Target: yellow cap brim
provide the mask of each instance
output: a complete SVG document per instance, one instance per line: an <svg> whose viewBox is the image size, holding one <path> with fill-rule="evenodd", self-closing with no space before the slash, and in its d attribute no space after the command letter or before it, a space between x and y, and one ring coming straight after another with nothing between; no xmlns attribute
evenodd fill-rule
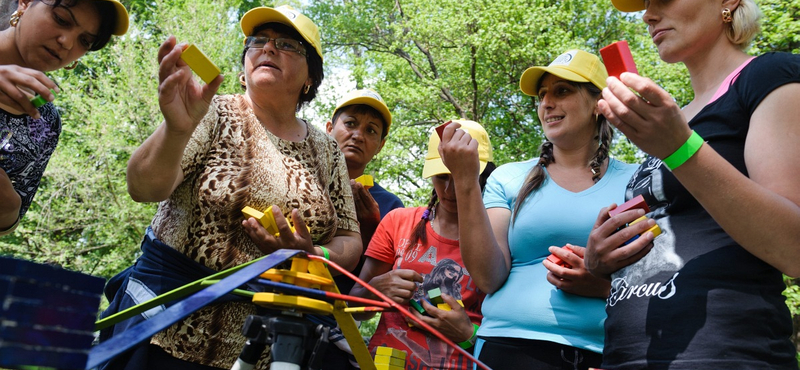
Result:
<svg viewBox="0 0 800 370"><path fill-rule="evenodd" d="M623 12L635 12L645 10L644 0L611 0L614 7Z"/></svg>
<svg viewBox="0 0 800 370"><path fill-rule="evenodd" d="M578 82L593 82L576 73L563 68L551 67L547 67L532 67L527 69L520 78L520 88L523 93L530 96L537 96L538 94L537 88L541 78L545 73L549 73L561 78L571 81Z"/></svg>
<svg viewBox="0 0 800 370"><path fill-rule="evenodd" d="M117 15L116 23L114 29L112 30L112 34L117 36L121 36L125 34L129 27L129 16L127 11L123 4L116 0L98 0L101 1L109 1L114 5Z"/></svg>
<svg viewBox="0 0 800 370"><path fill-rule="evenodd" d="M431 159L426 159L423 169L423 178L425 179L441 174L450 174L451 172L444 164L441 158L435 158ZM483 172L487 165L487 162L483 161L479 161L480 166L479 169L479 173L483 173Z"/></svg>
<svg viewBox="0 0 800 370"><path fill-rule="evenodd" d="M360 96L345 101L341 103L336 107L335 111L347 106L359 104L366 105L375 109L379 112L386 123L386 131L388 134L392 121L392 116L389 110L387 105L380 101L374 98L366 96Z"/></svg>

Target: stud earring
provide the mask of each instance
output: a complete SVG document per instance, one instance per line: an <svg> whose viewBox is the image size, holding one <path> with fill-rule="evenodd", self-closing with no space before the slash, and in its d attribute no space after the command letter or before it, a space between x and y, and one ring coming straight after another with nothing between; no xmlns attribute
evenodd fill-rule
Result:
<svg viewBox="0 0 800 370"><path fill-rule="evenodd" d="M22 14L23 13L18 10L16 10L11 16L9 20L9 25L10 23L11 27L16 27L19 21Z"/></svg>
<svg viewBox="0 0 800 370"><path fill-rule="evenodd" d="M722 19L723 23L731 23L732 21L732 14L729 8L724 8L722 11Z"/></svg>

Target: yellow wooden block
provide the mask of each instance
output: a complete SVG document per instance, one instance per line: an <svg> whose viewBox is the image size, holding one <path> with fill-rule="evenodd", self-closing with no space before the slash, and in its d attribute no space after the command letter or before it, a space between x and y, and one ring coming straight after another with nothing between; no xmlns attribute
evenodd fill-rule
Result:
<svg viewBox="0 0 800 370"><path fill-rule="evenodd" d="M365 187L363 188L368 189L374 186L373 177L370 175L362 175L353 180L357 181L356 182L360 183Z"/></svg>
<svg viewBox="0 0 800 370"><path fill-rule="evenodd" d="M259 211L249 206L245 206L242 210L242 212L247 218L252 217L259 221L260 224L271 234L275 236L279 236L279 231L275 222L274 217L272 213L272 205L264 212Z"/></svg>
<svg viewBox="0 0 800 370"><path fill-rule="evenodd" d="M437 304L437 308L441 310L447 311L451 311L451 307L446 303L440 303L442 304ZM462 300L457 300L460 306L464 307Z"/></svg>
<svg viewBox="0 0 800 370"><path fill-rule="evenodd" d="M405 360L406 358L406 352L393 348L384 346L380 346L376 348L376 356L379 355L383 355L398 358Z"/></svg>
<svg viewBox="0 0 800 370"><path fill-rule="evenodd" d="M395 366L387 364L376 364L378 363L375 364L376 370L403 370L405 369L404 366Z"/></svg>
<svg viewBox="0 0 800 370"><path fill-rule="evenodd" d="M194 72L207 84L214 80L222 71L212 62L209 59L202 51L193 44L186 48L181 55L181 59L185 61Z"/></svg>
<svg viewBox="0 0 800 370"><path fill-rule="evenodd" d="M374 361L376 365L383 364L401 367L401 368L405 367L405 359L383 355L376 355Z"/></svg>
<svg viewBox="0 0 800 370"><path fill-rule="evenodd" d="M658 236L663 232L657 224L651 228L644 232L650 231L653 232L653 236L654 238Z"/></svg>
<svg viewBox="0 0 800 370"><path fill-rule="evenodd" d="M663 232L657 224L640 234L641 235L642 235L648 231L654 232L653 233L654 237L658 236ZM632 225L641 221L643 221L647 220L647 216L642 216L629 223L629 225Z"/></svg>

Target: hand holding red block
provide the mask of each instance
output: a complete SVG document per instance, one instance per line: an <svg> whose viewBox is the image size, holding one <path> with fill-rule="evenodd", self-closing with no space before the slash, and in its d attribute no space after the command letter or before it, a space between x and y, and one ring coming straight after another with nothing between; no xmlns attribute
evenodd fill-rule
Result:
<svg viewBox="0 0 800 370"><path fill-rule="evenodd" d="M608 212L610 217L614 217L616 215L625 211L639 208L643 209L646 213L651 212L645 201L642 195L639 195L613 209Z"/></svg>
<svg viewBox="0 0 800 370"><path fill-rule="evenodd" d="M620 77L621 73L626 72L630 72L638 74L638 72L627 42L623 40L622 41L618 41L600 49L601 56L609 76Z"/></svg>
<svg viewBox="0 0 800 370"><path fill-rule="evenodd" d="M445 127L451 123L452 123L452 121L448 121L443 124L435 128L440 140L442 139L443 132Z"/></svg>
<svg viewBox="0 0 800 370"><path fill-rule="evenodd" d="M567 268L572 268L572 266L558 257L553 254L550 254L546 259L551 262L562 267ZM567 250L567 251L575 253L566 245L561 248Z"/></svg>

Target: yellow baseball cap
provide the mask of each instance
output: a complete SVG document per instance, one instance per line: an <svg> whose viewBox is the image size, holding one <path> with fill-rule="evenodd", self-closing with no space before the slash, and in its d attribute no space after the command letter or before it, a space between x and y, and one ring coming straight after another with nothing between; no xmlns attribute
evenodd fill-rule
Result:
<svg viewBox="0 0 800 370"><path fill-rule="evenodd" d="M455 120L451 121L461 125L460 129L467 131L471 137L478 141L478 150L480 166L479 174L483 172L488 162L493 161L493 155L491 143L487 132L479 123L467 120ZM432 130L429 140L427 153L423 170L423 178L427 178L441 174L450 174L451 172L444 164L438 151L440 140L438 133L434 130Z"/></svg>
<svg viewBox="0 0 800 370"><path fill-rule="evenodd" d="M321 47L320 34L317 26L307 17L300 13L290 6L284 5L275 8L263 7L254 8L245 13L240 22L241 28L245 37L252 35L254 29L258 26L266 23L275 22L290 26L296 30L313 47L322 60L323 56Z"/></svg>
<svg viewBox="0 0 800 370"><path fill-rule="evenodd" d="M577 82L590 82L601 89L606 88L606 80L608 76L605 66L596 55L580 50L568 50L559 56L546 67L539 66L528 68L522 75L520 81L520 87L523 93L530 96L538 96L537 88L541 78L546 72L567 80Z"/></svg>
<svg viewBox="0 0 800 370"><path fill-rule="evenodd" d="M625 12L634 12L638 11L645 10L644 0L611 0L612 4L619 10Z"/></svg>
<svg viewBox="0 0 800 370"><path fill-rule="evenodd" d="M116 12L116 20L114 28L112 31L112 35L122 36L127 32L129 25L129 16L127 10L121 2L117 0L97 0L100 1L106 1L110 2L114 5Z"/></svg>
<svg viewBox="0 0 800 370"><path fill-rule="evenodd" d="M335 112L346 106L358 104L366 105L373 108L379 112L386 123L385 134L388 134L392 121L392 116L387 106L380 95L372 89L361 89L359 90L353 90L346 94L338 103L334 111Z"/></svg>

